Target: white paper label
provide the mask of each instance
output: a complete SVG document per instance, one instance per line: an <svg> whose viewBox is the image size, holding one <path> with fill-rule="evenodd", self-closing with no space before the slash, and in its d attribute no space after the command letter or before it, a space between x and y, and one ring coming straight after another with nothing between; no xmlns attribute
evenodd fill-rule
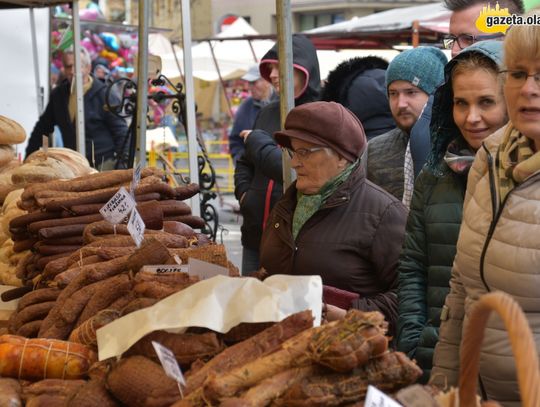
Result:
<svg viewBox="0 0 540 407"><path fill-rule="evenodd" d="M142 242L144 238L145 225L141 217L136 208L133 208L127 226L127 228L138 248Z"/></svg>
<svg viewBox="0 0 540 407"><path fill-rule="evenodd" d="M151 341L154 348L162 366L167 376L168 376L184 386L186 385L183 375L175 357L172 351L166 347L155 341Z"/></svg>
<svg viewBox="0 0 540 407"><path fill-rule="evenodd" d="M132 196L128 193L124 187L121 187L117 193L100 209L100 213L101 213L105 220L109 221L110 223L117 224L123 221L128 214L132 211L136 204Z"/></svg>
<svg viewBox="0 0 540 407"><path fill-rule="evenodd" d="M220 266L209 263L193 258L189 258L188 262L190 275L195 275L199 276L201 280L208 279L218 275L228 276L229 272L228 269Z"/></svg>
<svg viewBox="0 0 540 407"><path fill-rule="evenodd" d="M364 406L365 407L402 407L401 405L385 394L373 386L369 385Z"/></svg>
<svg viewBox="0 0 540 407"><path fill-rule="evenodd" d="M133 172L133 176L130 188L130 192L133 197L135 193L135 190L140 180L141 176L142 167L140 163L138 163Z"/></svg>
<svg viewBox="0 0 540 407"><path fill-rule="evenodd" d="M147 265L142 267L141 271L149 272L157 274L178 273L180 272L187 273L189 272L188 265Z"/></svg>

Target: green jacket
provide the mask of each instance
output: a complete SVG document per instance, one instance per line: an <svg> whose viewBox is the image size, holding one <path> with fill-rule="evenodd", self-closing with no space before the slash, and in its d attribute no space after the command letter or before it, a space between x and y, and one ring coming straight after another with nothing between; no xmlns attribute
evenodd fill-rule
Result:
<svg viewBox="0 0 540 407"><path fill-rule="evenodd" d="M440 312L449 291L449 283L453 261L456 251L456 244L461 223L466 177L450 172L441 177L437 177L424 168L415 182L415 187L407 225L407 231L403 251L400 258L399 269L397 344L398 350L407 353L409 357L414 358L424 371L423 382L428 382L434 349L438 339L438 330L440 323Z"/></svg>
<svg viewBox="0 0 540 407"><path fill-rule="evenodd" d="M452 117L453 97L451 79L451 71L460 57L470 52L478 52L500 64L502 59L502 43L495 41L483 41L470 46L447 64L445 71L446 82L435 93L430 130L432 141L432 149L426 165L416 180L407 226L405 241L399 264L397 348L416 360L424 372L421 382L427 382L432 365L434 349L437 344L441 310L449 290L449 283L453 263L456 252L456 245L461 224L464 198L467 180L466 174L459 175L450 170L443 158L450 143L456 140L460 145L465 143Z"/></svg>

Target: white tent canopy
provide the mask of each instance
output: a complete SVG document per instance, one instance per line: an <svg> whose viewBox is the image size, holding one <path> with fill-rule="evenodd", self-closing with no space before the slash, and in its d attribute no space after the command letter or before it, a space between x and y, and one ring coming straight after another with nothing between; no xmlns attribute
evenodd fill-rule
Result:
<svg viewBox="0 0 540 407"><path fill-rule="evenodd" d="M411 29L415 20L419 22L420 27L430 30L440 32L448 32L449 22L451 12L440 3L425 4L427 5L398 8L380 12L363 17L354 17L350 20L313 29L305 32L311 34L342 33L347 32L352 33L356 32L360 33L396 31Z"/></svg>
<svg viewBox="0 0 540 407"><path fill-rule="evenodd" d="M204 41L192 47L193 67L193 76L200 79L211 81L219 79L219 75L214 62L211 46L218 62L219 70L223 78L239 76L255 63L275 44L271 40L252 40L250 45L248 40L227 40L227 38L235 38L259 34L242 18L239 18L216 37L223 38L223 41L218 40ZM162 58L162 73L166 76L171 78L180 76L171 44L167 38L160 34L149 34L149 52ZM175 45L174 50L181 66L183 57L182 49Z"/></svg>

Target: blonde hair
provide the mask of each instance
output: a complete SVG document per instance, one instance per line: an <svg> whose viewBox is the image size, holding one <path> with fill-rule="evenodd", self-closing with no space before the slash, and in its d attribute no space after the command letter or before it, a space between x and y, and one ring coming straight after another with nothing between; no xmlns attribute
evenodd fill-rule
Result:
<svg viewBox="0 0 540 407"><path fill-rule="evenodd" d="M533 60L540 60L540 25L516 25L510 27L505 37L504 45L505 63L506 67L514 65L519 61L524 59ZM525 21L527 17L537 15L540 20L540 8L536 7L522 16Z"/></svg>

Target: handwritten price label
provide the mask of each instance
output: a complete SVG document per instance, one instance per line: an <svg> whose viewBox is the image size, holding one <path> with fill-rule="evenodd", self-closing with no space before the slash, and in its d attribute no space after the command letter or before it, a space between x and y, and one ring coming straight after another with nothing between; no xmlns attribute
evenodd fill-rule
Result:
<svg viewBox="0 0 540 407"><path fill-rule="evenodd" d="M177 273L181 272L188 273L188 265L147 265L142 267L141 271L144 271L153 273L158 274Z"/></svg>
<svg viewBox="0 0 540 407"><path fill-rule="evenodd" d="M123 221L128 214L133 210L136 204L132 196L128 193L124 187L121 187L117 193L100 209L100 212L104 218L111 223L117 224Z"/></svg>
<svg viewBox="0 0 540 407"><path fill-rule="evenodd" d="M144 238L145 224L141 217L136 208L134 208L131 213L127 226L127 228L130 233L138 248L142 242Z"/></svg>

